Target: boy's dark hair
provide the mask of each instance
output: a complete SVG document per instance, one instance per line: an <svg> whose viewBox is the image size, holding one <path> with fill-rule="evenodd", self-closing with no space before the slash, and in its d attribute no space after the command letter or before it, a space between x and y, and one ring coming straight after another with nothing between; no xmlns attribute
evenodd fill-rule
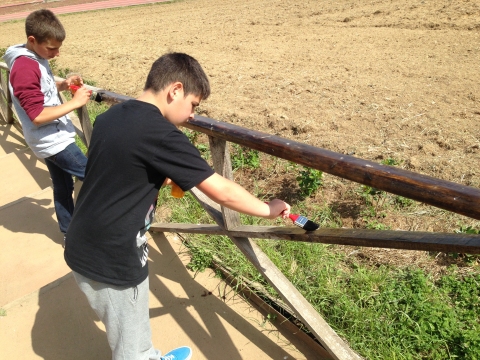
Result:
<svg viewBox="0 0 480 360"><path fill-rule="evenodd" d="M176 82L182 82L184 90L184 95L194 94L204 100L208 98L210 94L210 85L207 76L196 59L184 53L168 53L163 55L154 62L148 75L144 89L158 92L162 90L170 84Z"/></svg>
<svg viewBox="0 0 480 360"><path fill-rule="evenodd" d="M27 37L32 36L35 38L38 43L42 43L48 40L53 39L62 43L66 36L66 33L63 26L57 17L53 13L52 11L46 9L42 9L30 13L26 19L25 24L25 29Z"/></svg>

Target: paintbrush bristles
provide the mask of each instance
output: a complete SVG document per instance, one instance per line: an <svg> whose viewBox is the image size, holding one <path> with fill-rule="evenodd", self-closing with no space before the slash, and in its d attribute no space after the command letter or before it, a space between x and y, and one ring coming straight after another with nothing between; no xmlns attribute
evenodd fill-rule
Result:
<svg viewBox="0 0 480 360"><path fill-rule="evenodd" d="M309 220L308 220L304 226L303 227L304 230L309 231L314 231L318 229L319 228L319 224L317 224Z"/></svg>

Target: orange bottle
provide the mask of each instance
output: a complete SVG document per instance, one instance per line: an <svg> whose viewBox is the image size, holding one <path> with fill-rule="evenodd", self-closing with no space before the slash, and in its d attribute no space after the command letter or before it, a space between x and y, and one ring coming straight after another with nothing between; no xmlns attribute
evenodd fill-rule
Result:
<svg viewBox="0 0 480 360"><path fill-rule="evenodd" d="M82 85L80 81L81 80L76 79L71 82L73 83L69 85L69 88L73 96L75 93Z"/></svg>
<svg viewBox="0 0 480 360"><path fill-rule="evenodd" d="M81 87L73 84L72 84L68 86L70 87L69 88L72 95L74 95L79 88Z"/></svg>
<svg viewBox="0 0 480 360"><path fill-rule="evenodd" d="M171 195L176 198L181 198L184 196L185 192L176 184L172 182L171 187Z"/></svg>

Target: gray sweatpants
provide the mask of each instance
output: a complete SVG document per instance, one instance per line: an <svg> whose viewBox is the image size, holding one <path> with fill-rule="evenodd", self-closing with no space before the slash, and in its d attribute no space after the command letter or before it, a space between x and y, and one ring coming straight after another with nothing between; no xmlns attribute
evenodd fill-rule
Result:
<svg viewBox="0 0 480 360"><path fill-rule="evenodd" d="M94 281L83 276L73 271L76 281L80 288L86 296L91 306L106 327L106 332L109 344L112 351L112 360L160 360L160 351L154 349L151 339L151 332L149 314L149 277L137 286L131 287L120 287Z"/></svg>

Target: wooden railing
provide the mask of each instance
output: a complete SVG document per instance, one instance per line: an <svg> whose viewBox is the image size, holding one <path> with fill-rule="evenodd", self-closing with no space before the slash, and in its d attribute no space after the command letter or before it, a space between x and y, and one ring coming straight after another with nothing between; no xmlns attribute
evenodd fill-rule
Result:
<svg viewBox="0 0 480 360"><path fill-rule="evenodd" d="M241 224L239 214L212 201L195 187L191 192L215 221L217 225L179 224L175 223L157 224L151 225L151 231L227 235L278 293L295 314L308 328L327 351L326 356L332 359L356 359L361 358L350 349L261 250L251 238L273 239L359 246L464 253L480 253L480 235L463 234L355 229L333 229L321 228L313 232L307 232L297 227L245 226ZM232 180L232 171L227 142L233 142L284 159L359 183L370 186L476 219L480 219L480 189L474 188L446 181L319 148L265 133L248 129L200 116L196 116L184 126L208 135L213 162L215 171ZM8 70L5 65L0 63L0 68L6 71L6 82L4 74L1 80L1 116L8 122L12 122L14 113L8 91L5 86L8 81ZM88 146L92 129L85 106L79 112L79 120L83 141ZM131 98L99 89L94 89L99 93L102 101L115 104Z"/></svg>
<svg viewBox="0 0 480 360"><path fill-rule="evenodd" d="M11 95L8 89L8 85L9 73L8 68L5 63L0 63L0 110L2 118L8 123L14 123L13 111L14 111L12 103Z"/></svg>

